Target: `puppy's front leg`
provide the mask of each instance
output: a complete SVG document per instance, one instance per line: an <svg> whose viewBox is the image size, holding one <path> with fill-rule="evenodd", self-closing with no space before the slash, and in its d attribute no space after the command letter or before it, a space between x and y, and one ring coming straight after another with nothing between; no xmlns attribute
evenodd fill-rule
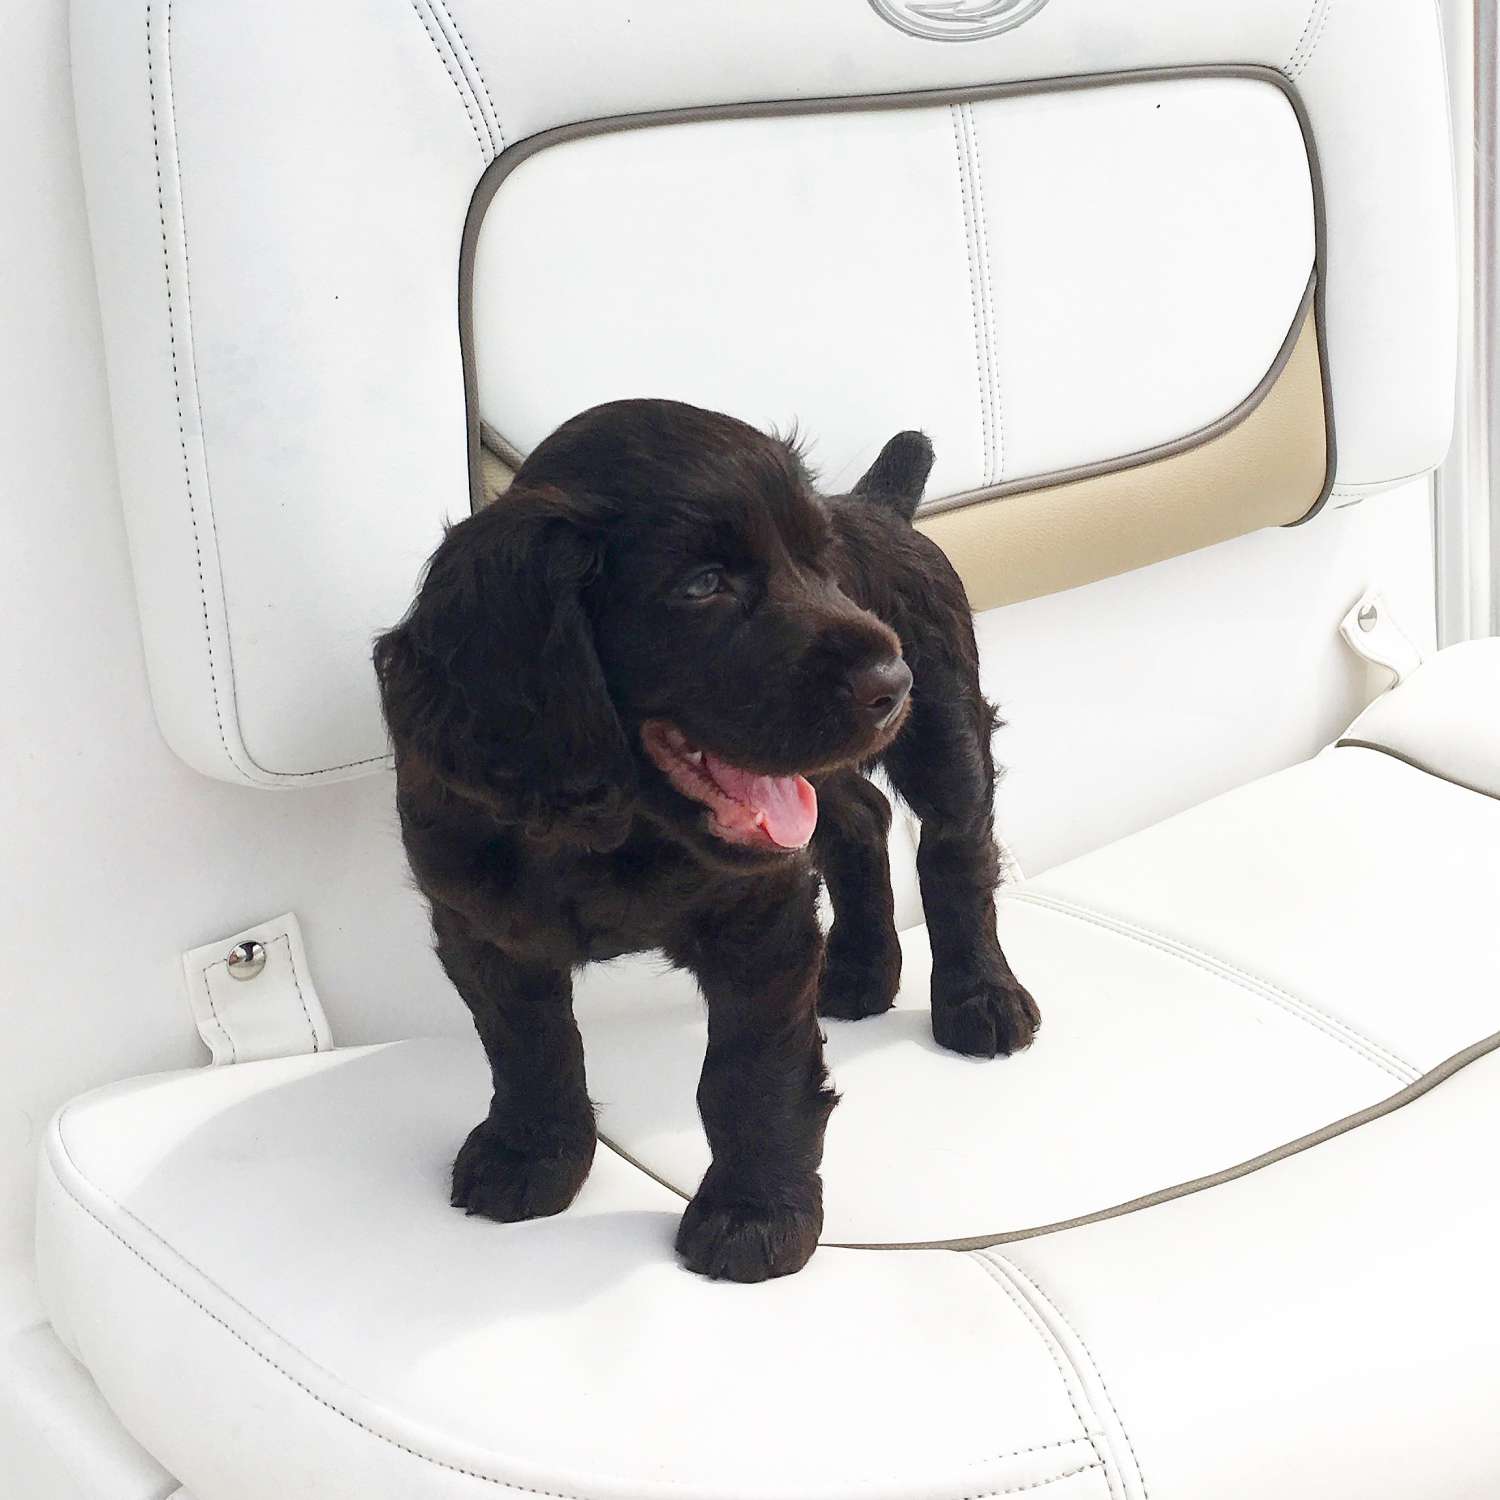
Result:
<svg viewBox="0 0 1500 1500"><path fill-rule="evenodd" d="M491 944L472 937L462 916L436 905L433 920L438 958L470 1010L490 1064L494 1089L489 1114L468 1136L453 1165L451 1201L471 1213L507 1222L558 1214L572 1202L589 1173L596 1145L594 1114L586 1092L582 1044L572 1013L571 977L568 968L518 961Z"/></svg>
<svg viewBox="0 0 1500 1500"><path fill-rule="evenodd" d="M822 1184L818 1173L827 1118L837 1098L827 1083L815 1006L823 949L815 911L816 884L805 869L782 881L746 880L743 898L726 913L722 907L698 920L668 954L695 973L708 1004L708 1044L697 1096L713 1161L682 1219L675 1245L690 1269L714 1278L754 1282L799 1271L814 1251L822 1225Z"/></svg>

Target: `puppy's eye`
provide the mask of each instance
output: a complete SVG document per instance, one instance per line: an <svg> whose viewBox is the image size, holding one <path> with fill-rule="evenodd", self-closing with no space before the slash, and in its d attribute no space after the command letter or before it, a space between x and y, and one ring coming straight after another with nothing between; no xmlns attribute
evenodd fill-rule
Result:
<svg viewBox="0 0 1500 1500"><path fill-rule="evenodd" d="M688 578L679 588L679 595L686 599L696 601L706 600L725 591L727 583L724 571L719 568L710 568L702 570Z"/></svg>

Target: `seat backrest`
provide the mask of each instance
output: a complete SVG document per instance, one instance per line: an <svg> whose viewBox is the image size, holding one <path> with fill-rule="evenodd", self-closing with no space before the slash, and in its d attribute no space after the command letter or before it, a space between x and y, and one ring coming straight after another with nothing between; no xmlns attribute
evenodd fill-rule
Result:
<svg viewBox="0 0 1500 1500"><path fill-rule="evenodd" d="M905 0L736 0L500 6L469 0L262 0L249 7L222 0L74 0L75 89L124 495L156 714L176 753L211 777L289 788L379 768L387 752L367 659L373 633L399 616L441 527L477 493L481 417L515 459L572 410L615 395L668 394L808 431L827 483L840 485L899 427L926 427L940 456L922 523L953 555L980 606L1048 593L1314 512L1332 490L1365 494L1433 467L1448 442L1454 351L1454 229L1440 35L1432 0L1134 0L1062 0L940 6Z"/></svg>

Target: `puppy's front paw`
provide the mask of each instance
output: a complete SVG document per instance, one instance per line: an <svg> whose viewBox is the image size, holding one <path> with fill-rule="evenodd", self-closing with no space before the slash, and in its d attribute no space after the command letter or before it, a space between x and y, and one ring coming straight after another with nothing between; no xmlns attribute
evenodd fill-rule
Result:
<svg viewBox="0 0 1500 1500"><path fill-rule="evenodd" d="M1009 1055L1030 1046L1041 1024L1041 1014L1033 998L1014 976L1004 972L979 979L940 985L935 979L932 997L932 1027L934 1038L941 1046L962 1054L982 1058Z"/></svg>
<svg viewBox="0 0 1500 1500"><path fill-rule="evenodd" d="M472 1215L480 1215L505 1223L559 1214L573 1201L588 1175L594 1154L594 1137L588 1132L557 1140L555 1144L520 1150L506 1144L494 1119L485 1119L469 1134L453 1165L451 1203Z"/></svg>
<svg viewBox="0 0 1500 1500"><path fill-rule="evenodd" d="M836 927L829 935L818 1003L819 1015L836 1019L855 1020L885 1012L891 1008L900 984L902 953L893 933L884 941L877 940L863 944L843 939Z"/></svg>
<svg viewBox="0 0 1500 1500"><path fill-rule="evenodd" d="M801 1269L813 1254L822 1226L821 1204L811 1209L746 1201L708 1201L701 1193L689 1203L678 1229L675 1248L689 1269L710 1278L750 1283L791 1274Z"/></svg>

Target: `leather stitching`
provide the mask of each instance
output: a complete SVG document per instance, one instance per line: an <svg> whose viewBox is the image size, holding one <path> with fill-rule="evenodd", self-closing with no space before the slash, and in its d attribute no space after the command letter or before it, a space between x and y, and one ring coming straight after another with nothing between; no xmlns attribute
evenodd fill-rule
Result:
<svg viewBox="0 0 1500 1500"><path fill-rule="evenodd" d="M1296 43L1288 60L1282 67L1280 71L1289 78L1294 76L1292 72L1316 20L1323 0L1313 0Z"/></svg>
<svg viewBox="0 0 1500 1500"><path fill-rule="evenodd" d="M1074 1393L1074 1381L1086 1396L1082 1382L1076 1371L1069 1379L1069 1363L1057 1340L1038 1315L997 1267L987 1262L981 1254L969 1253L965 1257L999 1286L1037 1334L1056 1369L1070 1405L1079 1424L1081 1433L1095 1453L1098 1466L1104 1468L1107 1487L1113 1500L1115 1489L1109 1466L1096 1440L1095 1426L1086 1419Z"/></svg>
<svg viewBox="0 0 1500 1500"><path fill-rule="evenodd" d="M473 60L466 47L460 47L452 16L442 0L424 0L429 14L441 35L443 44L462 77L465 88L478 114L488 142L486 154L491 161L498 150L495 133L490 116L481 102L473 68Z"/></svg>
<svg viewBox="0 0 1500 1500"><path fill-rule="evenodd" d="M974 1462L983 1463L994 1462L1060 1448L1075 1447L1081 1444L1090 1443L1089 1435L1085 1434L1079 1437L1053 1440L1003 1452L995 1455L989 1455ZM1084 1467L1092 1468L1098 1464L1089 1464ZM1059 1478L1067 1476L1055 1476Z"/></svg>
<svg viewBox="0 0 1500 1500"><path fill-rule="evenodd" d="M1057 1475L1019 1485L986 1492L980 1496L960 1497L960 1500L988 1500L992 1497L1016 1494L1045 1487L1093 1470L1103 1468L1102 1461L1096 1461Z"/></svg>
<svg viewBox="0 0 1500 1500"><path fill-rule="evenodd" d="M1237 967L1233 963L1174 938L1159 934L1125 920L1043 893L1026 890L1006 891L1004 899L1033 903L1127 936L1239 985L1302 1020L1405 1083L1414 1081L1423 1074L1421 1069L1333 1015L1265 979Z"/></svg>
<svg viewBox="0 0 1500 1500"><path fill-rule="evenodd" d="M211 693L220 744L232 768L242 774L229 747L219 695L201 543L187 444L178 358L170 257L168 243L155 82L154 54L152 46L152 6L149 0L145 9L148 88L167 307L169 346L178 434L195 556ZM167 41L169 45L171 0L167 0L165 20Z"/></svg>
<svg viewBox="0 0 1500 1500"><path fill-rule="evenodd" d="M316 1030L300 982L295 955L293 951L289 934L282 934L278 940L286 944L289 964L295 990L307 1024L312 1042L312 1049L315 1054L321 1050Z"/></svg>
<svg viewBox="0 0 1500 1500"><path fill-rule="evenodd" d="M210 970L221 965L211 964L202 969L202 980L212 1019L229 1046L231 1064L237 1063L237 1050L233 1036L219 1014L214 999L212 988L209 979Z"/></svg>
<svg viewBox="0 0 1500 1500"><path fill-rule="evenodd" d="M542 1497L546 1500L601 1500L598 1496L535 1487L474 1470L420 1451L369 1425L317 1393L273 1358L255 1346L229 1322L206 1305L148 1257L82 1199L52 1163L54 1179L74 1206L118 1242L127 1252L249 1352L303 1392L311 1400L381 1442L435 1467L518 1493ZM985 1500L1042 1488L1105 1465L1088 1431L1083 1434L1096 1456L1095 1461L1050 1477L1017 1485L954 1496L950 1500ZM166 1243L138 1217L93 1183L90 1190L98 1193L116 1212L159 1243ZM70 1107L64 1108L51 1135L72 1174L84 1179L66 1146L61 1127ZM985 1461L996 1461L1065 1445L1061 1442L1027 1446ZM250 1320L260 1322L192 1263L183 1259L188 1267L206 1280ZM685 1482L659 1479L654 1482L663 1489L683 1487Z"/></svg>
<svg viewBox="0 0 1500 1500"><path fill-rule="evenodd" d="M1105 1396L1116 1425L1124 1438L1142 1493L1142 1500L1150 1500L1148 1485L1127 1428L1120 1417L1119 1412L1098 1365L1081 1335L1043 1288L1012 1262L995 1250L981 1252L981 1256L1010 1271L1044 1302L1076 1341Z"/></svg>
<svg viewBox="0 0 1500 1500"><path fill-rule="evenodd" d="M1323 14L1316 33L1311 44L1303 58L1295 76L1299 76L1306 71L1312 60L1315 53L1323 38L1334 4L1334 0L1325 0Z"/></svg>
<svg viewBox="0 0 1500 1500"><path fill-rule="evenodd" d="M243 782L255 784L229 746L218 683L219 668L214 651L197 502L194 492L186 434L178 344L161 159L161 132L156 93L156 74L152 44L152 4L149 0L145 8L148 86L167 305L169 344L179 440L194 548L213 706L220 743L229 764ZM185 355L196 386L195 352L191 340L191 295L188 277L189 261L185 219L180 218L183 195L180 160L175 150L175 112L170 61L172 2L167 0L163 15L163 40L166 64L166 103L174 141L173 168L177 186L184 279ZM303 772L275 772L258 765L245 749L243 760L259 774L279 779L318 777L334 772L388 761L387 753ZM233 657L226 604L225 625L230 697L234 696ZM207 517L217 559L219 555L217 528L209 495Z"/></svg>
<svg viewBox="0 0 1500 1500"><path fill-rule="evenodd" d="M202 400L202 385L196 363L191 268L181 154L177 147L174 77L172 65L172 3L167 0L164 35L165 71L169 126L173 142L172 162L177 194L177 220L182 258L183 306L183 342L186 352L190 386L197 412L200 440L204 501L219 582L219 594L223 602L224 654L228 680L228 697L237 727L239 717L233 636L224 581L222 551L217 526L205 415ZM240 748L245 760L251 760L241 738Z"/></svg>
<svg viewBox="0 0 1500 1500"><path fill-rule="evenodd" d="M389 752L379 755L319 768L309 771L276 771L257 766L262 774L279 779L321 777L340 770L351 769L356 767L390 763L391 758Z"/></svg>
<svg viewBox="0 0 1500 1500"><path fill-rule="evenodd" d="M961 106L964 116L970 158L976 220L981 296L985 322L986 350L994 455L988 478L990 483L998 483L1004 472L1005 457L1004 409L997 361L998 349L993 292L994 283L988 241L988 229L981 147L972 104L966 103Z"/></svg>
<svg viewBox="0 0 1500 1500"><path fill-rule="evenodd" d="M1293 80L1306 70L1322 38L1334 0L1315 0L1291 56L1282 71L1289 80Z"/></svg>
<svg viewBox="0 0 1500 1500"><path fill-rule="evenodd" d="M457 47L479 85L489 109L489 120L493 125L494 144L498 143L498 150L505 149L506 141L503 126L485 77L475 54L468 44L455 15L443 0L435 1L453 31Z"/></svg>
<svg viewBox="0 0 1500 1500"><path fill-rule="evenodd" d="M447 52L438 39L429 23L421 0L411 0L413 10L421 23L438 58L454 86L466 113L482 158L488 164L491 154L487 147L477 114L477 105L471 105L468 90L450 63Z"/></svg>
<svg viewBox="0 0 1500 1500"><path fill-rule="evenodd" d="M990 428L990 406L985 367L985 342L981 329L976 290L975 250L973 236L973 217L968 166L961 129L961 106L953 105L949 110L953 130L964 228L966 260L968 269L972 327L973 331L984 472L989 473L992 460L992 438Z"/></svg>
<svg viewBox="0 0 1500 1500"><path fill-rule="evenodd" d="M1305 54L1295 76L1301 76L1308 68L1318 47L1323 39L1334 4L1334 0L1325 0L1323 15L1311 45Z"/></svg>

